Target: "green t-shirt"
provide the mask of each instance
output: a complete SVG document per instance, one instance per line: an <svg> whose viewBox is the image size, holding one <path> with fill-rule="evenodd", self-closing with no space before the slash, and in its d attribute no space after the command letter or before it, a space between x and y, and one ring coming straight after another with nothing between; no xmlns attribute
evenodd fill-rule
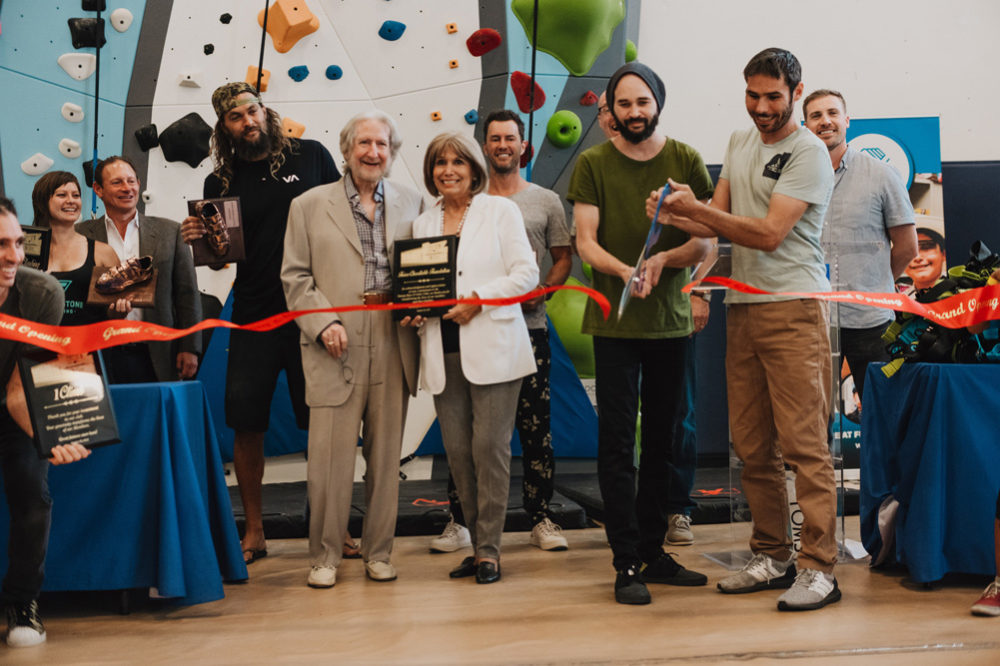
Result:
<svg viewBox="0 0 1000 666"><path fill-rule="evenodd" d="M645 203L651 192L665 185L668 178L689 185L698 199L707 199L713 194L713 184L700 154L687 144L668 138L659 154L647 161L637 161L625 156L609 141L582 152L575 165L567 195L567 200L596 205L600 213L597 239L602 248L625 263L634 266L645 243L651 222L645 211ZM582 332L586 334L619 338L672 338L690 335L693 330L689 299L679 291L690 279L689 269L664 268L657 286L645 299L632 298L619 321L616 310L624 285L620 277L593 271L593 288L607 297L612 307L612 313L606 321L594 300L588 300L583 320ZM660 237L652 249L651 254L679 246L689 240L689 235L672 226L662 226Z"/></svg>

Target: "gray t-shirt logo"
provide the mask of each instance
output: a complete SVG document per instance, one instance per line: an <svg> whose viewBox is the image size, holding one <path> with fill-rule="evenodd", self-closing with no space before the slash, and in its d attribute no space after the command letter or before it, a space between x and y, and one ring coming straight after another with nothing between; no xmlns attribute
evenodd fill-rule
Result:
<svg viewBox="0 0 1000 666"><path fill-rule="evenodd" d="M783 153L774 156L765 166L762 175L771 179L778 180L785 165L791 157L791 153Z"/></svg>

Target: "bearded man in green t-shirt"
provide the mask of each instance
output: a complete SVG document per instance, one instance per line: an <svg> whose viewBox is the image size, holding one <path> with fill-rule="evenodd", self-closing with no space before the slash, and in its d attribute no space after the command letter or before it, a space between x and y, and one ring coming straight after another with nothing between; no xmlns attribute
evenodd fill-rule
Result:
<svg viewBox="0 0 1000 666"><path fill-rule="evenodd" d="M622 315L604 320L594 301L587 302L582 331L593 336L599 433L598 470L606 530L616 571L615 598L619 603L642 604L651 602L645 583L705 585L706 576L683 568L662 549L667 529L669 485L673 474L672 452L676 404L681 400L687 338L694 331L689 298L679 291L689 280L689 267L704 258L710 243L675 228L664 227L637 281L632 282L633 267L646 241L651 219L645 211L645 197L671 179L688 184L699 199L708 200L714 189L700 154L689 146L655 132L665 97L664 84L657 74L641 63L631 62L617 70L608 81L607 102L619 135L582 153L575 166L567 196L573 203L578 253L593 269L593 287L617 304L624 288L633 289L633 298ZM647 408L641 421L641 448L637 487L634 463L635 433L640 399Z"/></svg>

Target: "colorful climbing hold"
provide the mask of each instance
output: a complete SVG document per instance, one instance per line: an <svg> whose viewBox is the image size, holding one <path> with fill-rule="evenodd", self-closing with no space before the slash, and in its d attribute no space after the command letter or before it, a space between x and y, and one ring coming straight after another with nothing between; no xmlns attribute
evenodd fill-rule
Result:
<svg viewBox="0 0 1000 666"><path fill-rule="evenodd" d="M534 87L534 107L531 109L531 98L530 94L531 86L531 78L527 73L516 71L510 75L510 85L522 113L528 113L534 110L541 108L544 104L546 96L540 85L535 80Z"/></svg>
<svg viewBox="0 0 1000 666"><path fill-rule="evenodd" d="M466 45L470 53L474 56L478 57L500 46L502 39L500 33L493 29L489 28L483 28L474 32L466 41Z"/></svg>
<svg viewBox="0 0 1000 666"><path fill-rule="evenodd" d="M625 0L537 0L539 5L537 49L553 56L575 76L583 76L588 72L599 55L610 45L615 28L622 22L625 16ZM535 0L512 0L511 9L523 27L530 43L533 26Z"/></svg>
<svg viewBox="0 0 1000 666"><path fill-rule="evenodd" d="M567 148L575 144L580 139L582 132L582 124L578 115L572 111L563 109L553 114L547 123L546 134L550 142L558 148Z"/></svg>
<svg viewBox="0 0 1000 666"><path fill-rule="evenodd" d="M449 60L449 68L452 69L458 68L459 64L458 60L454 59L450 59L452 60Z"/></svg>
<svg viewBox="0 0 1000 666"><path fill-rule="evenodd" d="M182 161L195 169L209 154L209 145L212 129L197 112L191 112L168 126L159 136L159 143L163 152L164 159L171 162Z"/></svg>
<svg viewBox="0 0 1000 666"><path fill-rule="evenodd" d="M530 162L534 154L534 150L533 146L529 144L526 150L522 152L519 164L520 168L525 168Z"/></svg>
<svg viewBox="0 0 1000 666"><path fill-rule="evenodd" d="M457 32L458 30L457 24L453 22L446 24L446 30L448 34L453 34Z"/></svg>
<svg viewBox="0 0 1000 666"><path fill-rule="evenodd" d="M442 115L440 111L434 111L430 114L431 116L432 121L439 121L442 119Z"/></svg>
<svg viewBox="0 0 1000 666"><path fill-rule="evenodd" d="M343 72L342 68L336 65L331 65L326 68L325 73L326 78L333 80L338 80L343 77Z"/></svg>
<svg viewBox="0 0 1000 666"><path fill-rule="evenodd" d="M388 41L396 41L401 37L406 28L405 24L397 21L387 20L381 26L377 34L382 38Z"/></svg>
<svg viewBox="0 0 1000 666"><path fill-rule="evenodd" d="M305 125L293 120L286 116L282 116L282 130L285 135L294 138L298 138L302 137L306 129Z"/></svg>
<svg viewBox="0 0 1000 666"><path fill-rule="evenodd" d="M637 52L637 45L630 39L626 39L625 58L625 62L632 62L636 60L638 55Z"/></svg>
<svg viewBox="0 0 1000 666"><path fill-rule="evenodd" d="M465 121L470 125L474 125L478 122L479 118L478 113L476 109L470 109L464 116Z"/></svg>
<svg viewBox="0 0 1000 666"><path fill-rule="evenodd" d="M303 65L291 67L288 71L288 76L298 83L306 79L309 74L308 66Z"/></svg>
<svg viewBox="0 0 1000 666"><path fill-rule="evenodd" d="M583 106L591 106L597 103L599 97L592 91L588 90L580 99L580 104Z"/></svg>
<svg viewBox="0 0 1000 666"><path fill-rule="evenodd" d="M248 66L245 82L252 86L257 87L258 68L255 66ZM270 71L264 68L261 78L258 90L258 92L267 92L270 75Z"/></svg>
<svg viewBox="0 0 1000 666"><path fill-rule="evenodd" d="M320 21L309 9L304 0L277 0L268 10L268 22L266 30L271 37L275 50L281 53L286 53L301 39L319 29ZM258 17L258 25L264 26L264 10L260 10Z"/></svg>

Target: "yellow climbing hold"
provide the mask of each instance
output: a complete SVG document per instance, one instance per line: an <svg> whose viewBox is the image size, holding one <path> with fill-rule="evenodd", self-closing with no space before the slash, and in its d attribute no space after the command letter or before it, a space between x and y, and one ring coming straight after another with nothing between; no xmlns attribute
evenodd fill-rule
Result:
<svg viewBox="0 0 1000 666"><path fill-rule="evenodd" d="M305 125L295 121L286 116L282 116L282 130L285 135L294 138L301 138L305 131Z"/></svg>
<svg viewBox="0 0 1000 666"><path fill-rule="evenodd" d="M257 86L257 82L258 68L255 66L248 66L245 81L252 86ZM261 93L267 91L270 75L270 70L264 69L261 77L260 86L258 92Z"/></svg>

